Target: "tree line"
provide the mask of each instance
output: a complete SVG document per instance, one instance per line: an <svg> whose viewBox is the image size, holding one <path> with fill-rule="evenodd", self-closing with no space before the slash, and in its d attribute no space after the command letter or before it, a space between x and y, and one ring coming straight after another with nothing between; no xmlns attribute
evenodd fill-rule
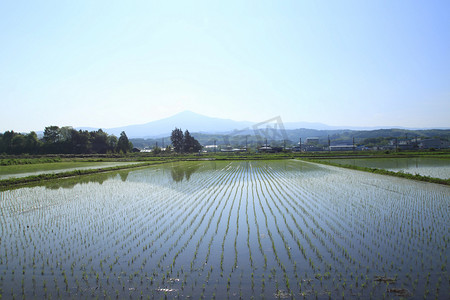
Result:
<svg viewBox="0 0 450 300"><path fill-rule="evenodd" d="M95 154L118 153L125 153L129 152L133 149L133 145L128 139L125 132L121 133L119 138L113 135L109 135L100 129L95 131L80 130L76 130L70 127L47 126L44 131L43 137L40 140L34 131L27 134L18 133L13 131L7 131L0 135L0 153L17 155L22 154Z"/></svg>
<svg viewBox="0 0 450 300"><path fill-rule="evenodd" d="M198 140L196 140L187 129L184 133L184 135L182 130L178 128L175 128L172 132L170 137L174 151L178 153L194 153L199 151L203 148L202 147Z"/></svg>

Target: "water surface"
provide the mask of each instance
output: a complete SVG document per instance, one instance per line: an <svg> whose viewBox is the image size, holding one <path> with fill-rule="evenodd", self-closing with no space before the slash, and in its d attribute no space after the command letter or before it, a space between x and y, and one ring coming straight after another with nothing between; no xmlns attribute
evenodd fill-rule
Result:
<svg viewBox="0 0 450 300"><path fill-rule="evenodd" d="M363 167L375 168L398 172L401 171L407 173L444 179L450 178L450 159L440 158L429 158L420 157L416 158L375 158L335 159L325 160L334 163L345 164Z"/></svg>
<svg viewBox="0 0 450 300"><path fill-rule="evenodd" d="M185 162L169 163L138 169L57 181L43 185L0 192L0 287L3 298L162 298L269 298L366 298L399 297L390 288L405 289L415 298L445 299L448 279L450 187L292 160L286 161ZM376 276L396 281L388 284Z"/></svg>

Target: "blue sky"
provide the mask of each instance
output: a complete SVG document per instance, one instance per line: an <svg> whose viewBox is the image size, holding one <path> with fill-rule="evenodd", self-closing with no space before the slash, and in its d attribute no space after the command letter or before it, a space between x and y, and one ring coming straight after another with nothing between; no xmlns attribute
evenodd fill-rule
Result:
<svg viewBox="0 0 450 300"><path fill-rule="evenodd" d="M0 132L11 130L19 131L42 130L48 125L106 128L145 123L188 110L214 117L259 122L279 115L283 121L307 121L339 126L373 126L450 127L450 1L148 1L0 1Z"/></svg>

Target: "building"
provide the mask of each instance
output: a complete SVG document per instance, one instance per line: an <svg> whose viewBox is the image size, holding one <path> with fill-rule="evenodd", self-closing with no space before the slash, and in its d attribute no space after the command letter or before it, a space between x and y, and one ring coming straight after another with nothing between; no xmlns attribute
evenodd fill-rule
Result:
<svg viewBox="0 0 450 300"><path fill-rule="evenodd" d="M244 149L234 148L229 145L227 146L226 146L220 149L222 150L219 151L224 152L238 152L245 151Z"/></svg>
<svg viewBox="0 0 450 300"><path fill-rule="evenodd" d="M306 144L318 144L319 142L319 138L317 137L307 137L306 140Z"/></svg>
<svg viewBox="0 0 450 300"><path fill-rule="evenodd" d="M423 149L429 149L433 148L436 149L440 149L449 148L449 143L450 142L439 139L425 139L420 142L419 147Z"/></svg>
<svg viewBox="0 0 450 300"><path fill-rule="evenodd" d="M356 149L353 145L337 145L333 146L330 146L330 151L352 151Z"/></svg>
<svg viewBox="0 0 450 300"><path fill-rule="evenodd" d="M218 146L216 145L207 145L203 147L205 151L210 152L217 152Z"/></svg>

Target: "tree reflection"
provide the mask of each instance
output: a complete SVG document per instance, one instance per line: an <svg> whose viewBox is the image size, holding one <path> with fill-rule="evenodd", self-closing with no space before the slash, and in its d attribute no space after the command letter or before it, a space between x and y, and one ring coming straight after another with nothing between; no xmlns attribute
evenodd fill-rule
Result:
<svg viewBox="0 0 450 300"><path fill-rule="evenodd" d="M52 180L43 184L47 189L60 189L58 188L70 189L78 184L97 183L102 184L106 181L115 178L118 174L122 181L126 181L130 172L129 170L127 171L100 173L92 175L87 175L79 177L74 177L62 179L58 179L54 181ZM41 183L37 185L43 185Z"/></svg>
<svg viewBox="0 0 450 300"><path fill-rule="evenodd" d="M182 166L173 166L171 170L171 174L172 178L175 182L181 182L185 177L188 182L190 179L191 175L195 172L200 168L200 164L194 164L196 165Z"/></svg>

